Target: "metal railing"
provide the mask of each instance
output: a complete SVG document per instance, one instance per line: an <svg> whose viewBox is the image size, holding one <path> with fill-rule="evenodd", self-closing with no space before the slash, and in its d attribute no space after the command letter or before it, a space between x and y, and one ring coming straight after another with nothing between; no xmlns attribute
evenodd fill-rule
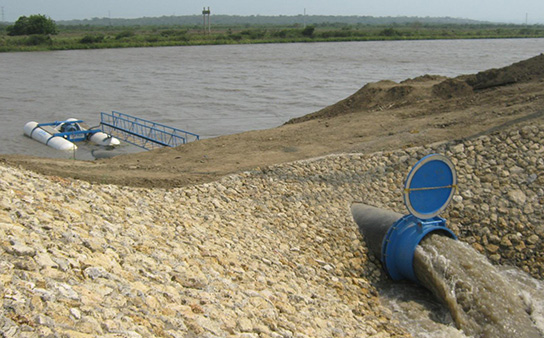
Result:
<svg viewBox="0 0 544 338"><path fill-rule="evenodd" d="M191 141L199 140L199 135L175 128L122 113L114 111L111 114L102 112L101 115L101 125L102 131L118 138L124 141L145 149L149 150L162 147L175 147Z"/></svg>

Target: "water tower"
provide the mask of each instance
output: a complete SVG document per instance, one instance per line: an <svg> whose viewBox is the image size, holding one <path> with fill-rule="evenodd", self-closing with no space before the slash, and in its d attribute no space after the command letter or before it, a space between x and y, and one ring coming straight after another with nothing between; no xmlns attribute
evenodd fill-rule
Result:
<svg viewBox="0 0 544 338"><path fill-rule="evenodd" d="M211 13L210 8L209 6L206 10L206 7L204 7L202 12L203 18L203 27L204 33L208 33L208 35L211 31L210 16Z"/></svg>

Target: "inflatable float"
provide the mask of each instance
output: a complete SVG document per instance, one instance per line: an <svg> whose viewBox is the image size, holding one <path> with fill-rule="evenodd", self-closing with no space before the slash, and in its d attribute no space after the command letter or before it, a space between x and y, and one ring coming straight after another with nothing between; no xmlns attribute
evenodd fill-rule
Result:
<svg viewBox="0 0 544 338"><path fill-rule="evenodd" d="M118 139L107 134L98 129L89 128L82 120L78 120L73 117L64 121L57 121L49 123L39 123L31 121L25 124L24 129L24 134L29 137L55 149L65 151L72 151L77 149L77 145L73 142L88 141L101 146L115 146L121 144Z"/></svg>

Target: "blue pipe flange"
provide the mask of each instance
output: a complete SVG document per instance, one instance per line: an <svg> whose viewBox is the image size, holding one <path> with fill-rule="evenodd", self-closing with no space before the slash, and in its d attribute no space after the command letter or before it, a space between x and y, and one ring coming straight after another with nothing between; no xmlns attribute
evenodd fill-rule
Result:
<svg viewBox="0 0 544 338"><path fill-rule="evenodd" d="M457 239L456 235L446 226L446 220L440 217L433 217L432 219L422 220L410 214L403 217L396 222L388 231L383 240L381 258L386 271L392 279L396 281L404 279L408 279L417 283L418 282L413 269L413 261L415 249L424 237L432 232L439 232L452 238Z"/></svg>

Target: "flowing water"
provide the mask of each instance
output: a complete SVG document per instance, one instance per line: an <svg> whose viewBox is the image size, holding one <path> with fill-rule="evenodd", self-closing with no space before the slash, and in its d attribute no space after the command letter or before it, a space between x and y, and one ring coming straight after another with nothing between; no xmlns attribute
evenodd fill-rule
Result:
<svg viewBox="0 0 544 338"><path fill-rule="evenodd" d="M439 235L430 235L424 239L416 249L414 259L414 269L418 280L440 300L450 312L446 311L420 289L415 292L421 295L418 299L409 297L409 287L415 290L416 286L407 286L398 288L393 292L391 288L385 298L402 323L418 336L425 337L544 337L544 284L513 268L505 269L494 266L482 255L465 243Z"/></svg>
<svg viewBox="0 0 544 338"><path fill-rule="evenodd" d="M544 49L544 39L499 39L491 40L394 41L206 46L62 51L27 53L0 53L0 118L0 153L61 157L60 153L23 136L22 128L27 121L51 122L72 117L84 120L92 126L100 122L100 112L118 111L200 134L204 138L278 126L292 118L314 112L349 96L368 83L386 79L399 81L427 74L454 76L505 66L540 54ZM83 159L90 158L77 154Z"/></svg>

